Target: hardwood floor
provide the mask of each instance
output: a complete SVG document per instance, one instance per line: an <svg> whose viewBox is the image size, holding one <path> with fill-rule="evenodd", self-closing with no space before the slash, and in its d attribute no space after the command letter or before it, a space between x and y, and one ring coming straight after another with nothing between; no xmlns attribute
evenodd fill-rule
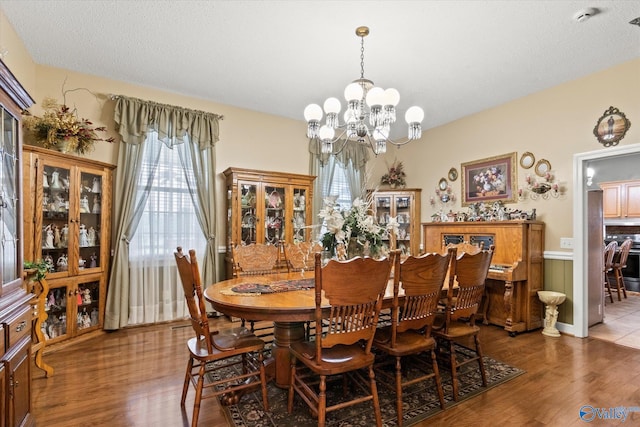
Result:
<svg viewBox="0 0 640 427"><path fill-rule="evenodd" d="M193 332L186 322L126 329L108 333L45 354L45 361L54 367L55 374L46 380L43 371L33 368L33 410L38 426L190 426L194 391L190 388L187 400L187 414L183 414L180 407L181 388L187 359L186 340ZM526 370L526 374L451 408L421 424L425 426L467 426L498 425L557 426L584 425L578 414L584 404L597 408L640 406L640 350L630 348L591 338L579 339L568 336L553 338L542 336L540 330L522 334L512 338L499 327L483 325L480 337L485 354ZM216 399L203 400L199 421L200 426L220 427L229 425ZM630 413L625 424L632 425L640 423L640 413ZM215 319L213 323L225 323L225 319Z"/></svg>

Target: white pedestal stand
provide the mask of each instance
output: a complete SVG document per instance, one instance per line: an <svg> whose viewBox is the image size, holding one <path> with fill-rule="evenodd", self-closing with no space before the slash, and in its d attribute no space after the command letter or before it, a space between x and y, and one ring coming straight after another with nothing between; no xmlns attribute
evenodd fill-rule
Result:
<svg viewBox="0 0 640 427"><path fill-rule="evenodd" d="M557 321L558 313L557 306L563 303L566 299L566 295L562 293L553 291L538 291L537 293L539 298L546 306L544 324L544 328L541 334L552 337L559 337L560 333L555 326Z"/></svg>

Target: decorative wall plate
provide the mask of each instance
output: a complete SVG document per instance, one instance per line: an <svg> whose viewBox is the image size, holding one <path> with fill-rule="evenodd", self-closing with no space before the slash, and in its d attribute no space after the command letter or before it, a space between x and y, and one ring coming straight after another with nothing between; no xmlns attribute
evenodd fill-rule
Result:
<svg viewBox="0 0 640 427"><path fill-rule="evenodd" d="M447 188L448 184L447 180L443 177L444 178L441 178L438 184L438 188L442 191L445 191Z"/></svg>
<svg viewBox="0 0 640 427"><path fill-rule="evenodd" d="M458 172L456 168L453 167L449 170L448 175L449 180L453 182L454 181L458 178Z"/></svg>
<svg viewBox="0 0 640 427"><path fill-rule="evenodd" d="M535 172L538 176L542 177L546 176L544 175L551 170L551 166L548 160L544 159L540 159L536 164L535 168Z"/></svg>
<svg viewBox="0 0 640 427"><path fill-rule="evenodd" d="M593 130L594 134L600 143L602 143L605 147L614 146L624 137L631 124L624 114L611 105L598 120Z"/></svg>
<svg viewBox="0 0 640 427"><path fill-rule="evenodd" d="M520 160L520 166L526 169L532 168L535 162L535 156L530 152L524 152L521 157Z"/></svg>

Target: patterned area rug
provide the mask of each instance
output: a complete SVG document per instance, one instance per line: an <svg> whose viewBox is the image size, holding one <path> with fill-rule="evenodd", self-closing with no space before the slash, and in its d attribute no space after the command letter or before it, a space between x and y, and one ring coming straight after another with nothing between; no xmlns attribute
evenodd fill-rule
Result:
<svg viewBox="0 0 640 427"><path fill-rule="evenodd" d="M226 412L230 425L236 427L310 427L317 426L317 420L312 418L307 407L297 395L294 401L294 409L292 414L287 414L287 390L277 388L271 381L268 386L270 412L264 412L260 392L255 392L243 397L238 404L225 407ZM443 384L446 408L478 395L491 388L508 381L526 372L485 356L484 361L487 372L488 388L482 387L478 364L474 362L464 366L459 377L461 395L457 403L453 401L451 377L447 366L439 366ZM427 380L403 389L404 415L404 426L411 426L441 412L434 380ZM369 427L376 424L370 401L361 404L328 413L326 425L337 427ZM395 391L383 385L379 379L378 390L384 427L397 426L395 404ZM338 380L335 384L329 383L327 387L328 404L342 397L342 382ZM460 345L459 350L464 354L469 354L470 350ZM406 375L413 375L410 369Z"/></svg>

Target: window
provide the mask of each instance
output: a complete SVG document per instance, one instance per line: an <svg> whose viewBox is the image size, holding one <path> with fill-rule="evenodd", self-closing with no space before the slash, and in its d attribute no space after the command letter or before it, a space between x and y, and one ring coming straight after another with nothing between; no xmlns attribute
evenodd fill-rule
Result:
<svg viewBox="0 0 640 427"><path fill-rule="evenodd" d="M346 210L350 208L352 203L352 197L346 177L345 167L340 162L336 162L334 172L333 178L330 184L329 196L337 196L337 202L342 209ZM326 197L327 195L322 196Z"/></svg>
<svg viewBox="0 0 640 427"><path fill-rule="evenodd" d="M179 150L184 147L178 145L171 149L157 139L157 133L150 133L144 156L142 173L138 182L139 194L144 194L143 190L148 184L151 188L140 221L130 246L130 257L132 261L143 259L168 260L174 264L173 254L178 244L187 249L195 248L198 255L203 254L206 242L198 222L188 188L186 178L193 180L193 172L190 167L185 172L180 161ZM157 166L153 165L155 156L159 156Z"/></svg>

